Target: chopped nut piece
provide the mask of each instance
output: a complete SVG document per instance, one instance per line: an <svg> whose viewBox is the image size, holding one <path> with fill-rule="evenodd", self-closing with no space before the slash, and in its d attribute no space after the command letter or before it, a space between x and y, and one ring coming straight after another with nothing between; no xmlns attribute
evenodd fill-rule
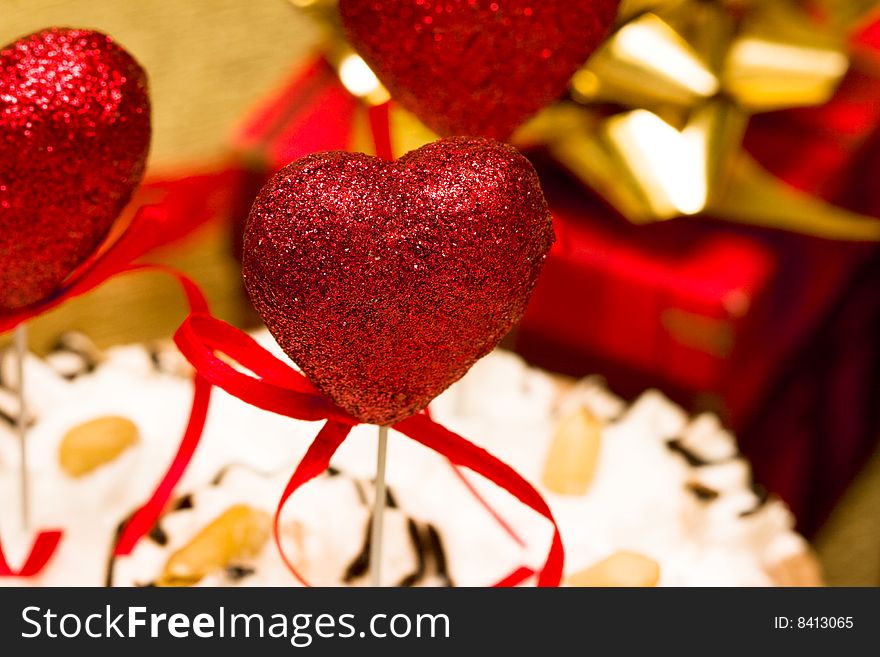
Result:
<svg viewBox="0 0 880 657"><path fill-rule="evenodd" d="M114 416L105 416L77 425L68 431L61 442L59 449L59 462L62 469L72 477L80 477L115 459L124 451L138 442L140 438L138 427L130 419Z"/></svg>
<svg viewBox="0 0 880 657"><path fill-rule="evenodd" d="M563 419L558 426L549 449L542 480L545 486L552 492L567 495L580 495L585 493L593 479L598 461L601 443L602 424L586 407L582 406Z"/></svg>
<svg viewBox="0 0 880 657"><path fill-rule="evenodd" d="M239 560L256 556L268 541L271 529L271 520L269 514L245 505L236 505L231 507L198 532L189 542L170 556L157 583L160 586L190 586L196 584L205 576L212 572L223 569L232 564L240 565Z"/></svg>
<svg viewBox="0 0 880 657"><path fill-rule="evenodd" d="M639 553L619 551L589 567L570 576L565 581L565 586L586 587L655 587L660 579L660 565L652 559Z"/></svg>

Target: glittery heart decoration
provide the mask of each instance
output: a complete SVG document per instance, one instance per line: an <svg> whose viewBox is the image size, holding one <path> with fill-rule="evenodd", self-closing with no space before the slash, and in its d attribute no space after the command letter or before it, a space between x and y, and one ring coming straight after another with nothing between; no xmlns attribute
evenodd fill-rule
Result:
<svg viewBox="0 0 880 657"><path fill-rule="evenodd" d="M521 316L554 236L548 209L532 165L513 148L497 142L475 138L454 138L431 143L391 163L362 154L331 152L304 157L278 172L258 194L246 227L243 276L252 301L279 344L313 382L337 404L364 422L388 425L419 411L495 346Z"/></svg>
<svg viewBox="0 0 880 657"><path fill-rule="evenodd" d="M417 115L426 125L442 135L465 134L506 139L522 121L564 94L570 78L606 36L617 14L618 0L340 0L339 6L348 39L399 103Z"/></svg>
<svg viewBox="0 0 880 657"><path fill-rule="evenodd" d="M136 61L109 37L95 31L53 28L24 37L0 50L0 313L31 305L49 296L77 266L100 245L141 179L150 141L150 110L145 73Z"/></svg>

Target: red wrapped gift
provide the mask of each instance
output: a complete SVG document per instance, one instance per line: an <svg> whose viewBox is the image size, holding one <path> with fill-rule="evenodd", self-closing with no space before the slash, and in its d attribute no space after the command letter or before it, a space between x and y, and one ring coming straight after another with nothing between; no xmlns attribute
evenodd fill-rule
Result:
<svg viewBox="0 0 880 657"><path fill-rule="evenodd" d="M600 370L621 391L636 393L648 380L686 402L698 394L736 428L742 426L759 407L782 365L804 344L871 249L865 246L827 242L795 235L747 229L703 219L682 219L644 226L628 225L558 171L551 173L543 168L546 193L553 209L558 241L551 253L518 334L517 346L526 356L548 368L578 374Z"/></svg>

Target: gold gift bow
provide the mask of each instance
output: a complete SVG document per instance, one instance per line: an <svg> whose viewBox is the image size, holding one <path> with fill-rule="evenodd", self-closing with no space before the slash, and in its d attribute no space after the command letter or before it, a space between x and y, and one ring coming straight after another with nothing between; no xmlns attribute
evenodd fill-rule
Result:
<svg viewBox="0 0 880 657"><path fill-rule="evenodd" d="M740 22L719 5L672 0L660 2L640 1L637 10L626 2L622 14L628 18L572 80L572 99L548 108L518 135L530 144L544 143L553 155L583 181L608 199L623 215L637 224L707 212L718 218L835 239L880 241L880 221L852 213L799 192L767 173L741 149L741 140L751 113L827 102L848 67L842 43L804 23L788 2L751 3ZM602 102L629 109L605 115L594 107Z"/></svg>
<svg viewBox="0 0 880 657"><path fill-rule="evenodd" d="M880 221L844 210L794 189L769 174L740 148L750 112L823 103L830 98L848 66L841 42L833 35L821 35L786 2L778 0L719 0L715 5L687 0L623 0L619 28L572 80L571 99L548 107L518 131L513 140L520 146L542 145L589 186L604 196L630 221L642 223L707 212L721 219L835 239L866 241L880 241ZM388 93L342 36L335 0L290 0L315 15L327 30L327 54L347 89L370 106L387 101ZM413 116L394 104L390 113L395 156L437 138ZM365 110L356 115L353 147L366 152L373 150ZM585 103L608 102L633 109L606 116ZM745 12L745 19L735 21L729 7Z"/></svg>

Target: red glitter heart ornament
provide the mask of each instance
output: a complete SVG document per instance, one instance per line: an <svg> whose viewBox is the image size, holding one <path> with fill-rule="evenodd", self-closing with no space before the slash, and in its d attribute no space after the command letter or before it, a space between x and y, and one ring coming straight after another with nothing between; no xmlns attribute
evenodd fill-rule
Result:
<svg viewBox="0 0 880 657"><path fill-rule="evenodd" d="M28 306L49 297L66 277L100 245L141 179L150 142L150 111L146 75L138 63L108 36L91 30L52 28L22 38L0 50L0 313Z"/></svg>
<svg viewBox="0 0 880 657"><path fill-rule="evenodd" d="M608 34L617 13L619 0L340 0L339 7L348 39L399 103L417 115L427 126L442 135L480 135L505 140L521 122L565 93L570 78Z"/></svg>
<svg viewBox="0 0 880 657"><path fill-rule="evenodd" d="M418 412L496 345L520 318L554 237L550 215L533 166L511 146L480 138L453 138L434 142L391 162L361 154L341 152L320 153L302 158L279 171L260 192L251 211L245 233L243 277L253 303L282 348L332 401L364 422L385 426Z"/></svg>

